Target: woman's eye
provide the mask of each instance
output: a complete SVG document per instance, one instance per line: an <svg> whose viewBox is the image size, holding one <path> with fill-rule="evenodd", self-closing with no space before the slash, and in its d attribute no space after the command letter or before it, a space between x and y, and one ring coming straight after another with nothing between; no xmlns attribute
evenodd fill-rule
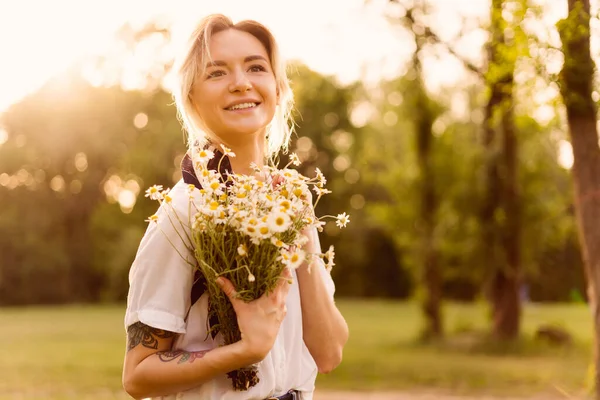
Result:
<svg viewBox="0 0 600 400"><path fill-rule="evenodd" d="M212 78L213 78L221 76L225 74L224 71L221 70L217 70L212 72L207 75L207 79Z"/></svg>
<svg viewBox="0 0 600 400"><path fill-rule="evenodd" d="M254 72L262 72L266 71L266 68L261 65L257 65L252 65L249 70L249 71Z"/></svg>

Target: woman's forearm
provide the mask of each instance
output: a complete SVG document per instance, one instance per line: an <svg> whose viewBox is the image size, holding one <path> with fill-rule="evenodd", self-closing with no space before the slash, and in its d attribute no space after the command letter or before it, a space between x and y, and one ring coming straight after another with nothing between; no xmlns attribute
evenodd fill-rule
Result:
<svg viewBox="0 0 600 400"><path fill-rule="evenodd" d="M226 374L228 372L256 362L243 347L241 343L236 343L221 347L205 352L168 351L155 353L147 357L131 370L123 379L126 392L134 398L139 399L169 395L197 387L220 375Z"/></svg>
<svg viewBox="0 0 600 400"><path fill-rule="evenodd" d="M310 271L307 263L298 268L297 276L300 292L303 328L303 338L321 373L331 372L341 362L343 348L348 338L348 327L344 319L327 290L325 283L318 268L324 268L323 263L318 260L313 263ZM317 233L315 229L309 236L310 240L305 249L309 252L316 253L320 251Z"/></svg>

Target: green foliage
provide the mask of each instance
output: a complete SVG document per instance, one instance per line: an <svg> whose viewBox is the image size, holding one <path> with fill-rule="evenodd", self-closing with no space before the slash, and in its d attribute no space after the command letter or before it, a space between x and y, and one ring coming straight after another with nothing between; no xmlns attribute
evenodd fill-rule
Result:
<svg viewBox="0 0 600 400"><path fill-rule="evenodd" d="M543 126L527 115L519 114L515 121L520 143L519 158L519 185L521 189L523 228L521 242L526 283L529 287L529 293L535 300L568 301L572 290L584 292L583 274L572 208L572 190L569 172L558 164L557 157L561 137L556 135L557 120ZM445 284L445 295L451 298L469 300L478 296L486 276L488 255L479 253L478 245L480 228L478 214L483 192L483 174L484 156L480 138L482 129L476 116L482 113L482 98L480 89L476 86L466 90L468 108L473 116L471 120L456 120L449 111L442 112L434 123L434 171L436 190L440 197L438 222L435 233ZM364 144L359 163L366 190L367 210L370 216L393 236L404 265L415 274L419 267L413 250L417 247L415 222L418 218L418 172L416 168L416 153L412 144L415 131L411 119L415 112L415 102L398 100L401 93L411 93L412 79L407 77L381 84L378 97L370 99L378 111L368 127L370 140ZM449 110L454 97L438 97ZM397 115L392 125L386 116L390 111Z"/></svg>
<svg viewBox="0 0 600 400"><path fill-rule="evenodd" d="M185 142L170 95L160 90L125 91L118 87L95 87L79 77L78 66L67 74L59 76L0 116L0 126L8 132L8 141L0 146L0 298L0 304L47 303L125 299L129 269L146 226L143 220L155 212L155 204L143 197L143 191L153 183L169 187L180 177L179 163L185 151ZM471 301L478 296L486 271L486 255L477 254L480 228L476 218L481 199L484 158L480 143L482 111L485 94L480 85L452 88L428 97L414 96L417 89L414 70L371 91L358 84L342 87L333 78L323 76L302 65L294 65L290 73L296 100L297 134L290 147L304 159L300 171L311 176L315 167L320 168L328 179L327 187L333 191L318 204L319 215L349 212L352 222L342 231L329 224L321 237L323 249L336 246L336 266L333 270L338 296L407 297L419 291L415 283L420 179L415 146L416 108L426 106L434 117L435 140L432 163L435 190L440 199L435 236L448 297ZM529 293L536 300L569 300L573 292L584 293L580 257L574 225L569 172L558 165L556 156L560 138L554 133L562 128L556 120L542 126L529 116L531 94L535 88L519 97L517 125L521 145L519 179L524 204L522 248ZM465 94L468 119L456 117L454 103L456 91ZM508 46L503 58L513 60L527 52ZM126 190L135 195L134 207L121 197ZM498 80L503 74L501 65L490 73ZM521 43L522 32L516 30L515 43ZM522 7L513 13L527 12Z"/></svg>
<svg viewBox="0 0 600 400"><path fill-rule="evenodd" d="M362 91L358 84L341 88L332 78L323 76L301 65L292 67L291 79L296 101L297 136L290 147L292 151L297 152L304 162L299 168L304 175L312 176L314 168L318 166L328 179L327 187L334 193L325 196L319 203L316 210L318 215L336 215L346 210L351 216L351 222L342 232L330 221L321 238L322 247L326 249L331 245L335 245L337 265L332 272L336 285L336 294L343 296L406 297L410 292L410 279L402 268L389 233L383 231L365 216L363 206L369 190L363 182L363 173L367 173L361 166L361 155L372 142L369 131L353 125L350 117L357 98Z"/></svg>
<svg viewBox="0 0 600 400"><path fill-rule="evenodd" d="M9 184L0 187L0 197L4 209L9 210L0 221L0 230L5 233L0 239L2 280L0 284L1 302L5 304L123 299L127 272L143 230L145 217L153 212L142 200L138 207L111 204L126 187L138 197L148 182L170 185L178 168L173 161L186 150L167 93L126 92L118 88L94 88L73 73L57 77L37 92L10 108L2 117L2 125L9 134L8 141L0 147L0 171ZM143 112L150 119L145 127L134 127L134 117ZM107 194L107 182L112 178L120 183L112 197Z"/></svg>

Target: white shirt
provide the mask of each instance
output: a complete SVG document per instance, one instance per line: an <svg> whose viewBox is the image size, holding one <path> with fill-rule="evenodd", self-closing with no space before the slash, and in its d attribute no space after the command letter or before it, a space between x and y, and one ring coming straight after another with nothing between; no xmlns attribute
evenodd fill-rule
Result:
<svg viewBox="0 0 600 400"><path fill-rule="evenodd" d="M213 340L211 335L207 334L207 292L191 308L186 318L190 306L194 269L182 259L182 255L193 261L193 256L184 245L166 215L167 210L174 223L179 224L173 217L173 212L162 205L157 212L159 218L157 223L150 223L142 240L129 274L129 289L125 319L125 328L138 321L152 327L178 333L171 350L197 351L213 349L218 346L220 334ZM302 318L299 288L294 270L294 278L286 301L287 313L282 323L273 347L264 360L258 364L259 383L247 391L233 391L230 379L225 374L194 389L159 399L230 400L261 400L269 397L282 395L291 389L299 390L301 400L312 400L318 368L303 341L302 328ZM189 197L186 184L181 179L170 191L173 206L182 221L188 221ZM330 296L334 295L335 287L332 279L321 260L313 264L313 273L320 273ZM318 235L315 228L312 237L320 248ZM181 225L176 225L181 233Z"/></svg>

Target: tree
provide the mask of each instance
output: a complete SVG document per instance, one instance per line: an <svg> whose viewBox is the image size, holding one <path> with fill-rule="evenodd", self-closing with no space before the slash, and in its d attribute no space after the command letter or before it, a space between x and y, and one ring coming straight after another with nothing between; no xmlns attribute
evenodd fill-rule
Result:
<svg viewBox="0 0 600 400"><path fill-rule="evenodd" d="M489 272L488 293L492 309L493 334L500 339L512 339L518 336L520 321L520 306L519 291L521 279L520 242L520 209L517 178L517 144L514 120L514 79L516 55L514 50L510 49L513 40L507 36L508 27L502 15L506 2L502 0L493 0L491 7L491 40L489 44L489 55L486 79L490 95L486 106L483 125L486 154L485 179L485 191L481 211L481 230L482 262L490 262Z"/></svg>
<svg viewBox="0 0 600 400"><path fill-rule="evenodd" d="M578 226L579 238L582 250L587 281L589 302L592 313L595 336L594 345L594 354L595 374L594 379L596 398L600 400L600 223L600 148L598 143L597 118L597 109L592 97L595 66L590 49L590 0L568 0L568 17L560 21L557 25L562 42L562 48L564 55L564 62L559 78L561 92L566 109L570 137L573 149L574 161L572 171L575 187L575 207Z"/></svg>

